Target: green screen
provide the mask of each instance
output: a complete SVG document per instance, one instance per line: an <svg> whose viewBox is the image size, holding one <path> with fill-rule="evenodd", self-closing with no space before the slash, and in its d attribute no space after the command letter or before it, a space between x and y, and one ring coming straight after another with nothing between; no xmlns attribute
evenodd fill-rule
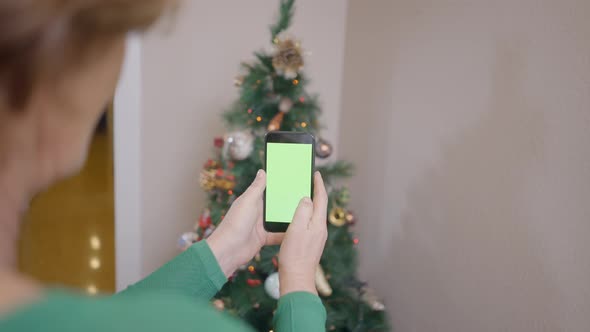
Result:
<svg viewBox="0 0 590 332"><path fill-rule="evenodd" d="M312 144L290 143L267 143L266 169L267 173L266 202L266 220L272 222L281 222L290 223L300 200L304 197L310 197L311 191L312 157Z"/></svg>

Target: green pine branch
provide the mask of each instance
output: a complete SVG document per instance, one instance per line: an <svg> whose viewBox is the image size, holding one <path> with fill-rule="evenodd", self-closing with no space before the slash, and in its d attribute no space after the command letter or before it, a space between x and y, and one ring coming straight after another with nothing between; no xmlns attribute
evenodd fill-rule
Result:
<svg viewBox="0 0 590 332"><path fill-rule="evenodd" d="M279 18L275 24L270 27L271 33L271 41L273 41L279 34L287 29L291 25L292 19L294 12L294 0L281 0L279 14Z"/></svg>
<svg viewBox="0 0 590 332"><path fill-rule="evenodd" d="M326 183L331 184L335 182L336 180L351 177L354 173L354 166L349 162L340 160L333 163L317 167L317 170L321 173L323 178Z"/></svg>

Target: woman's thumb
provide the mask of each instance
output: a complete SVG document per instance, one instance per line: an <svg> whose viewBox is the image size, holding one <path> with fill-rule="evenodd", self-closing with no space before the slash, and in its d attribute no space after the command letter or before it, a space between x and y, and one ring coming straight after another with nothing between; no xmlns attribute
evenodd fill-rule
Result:
<svg viewBox="0 0 590 332"><path fill-rule="evenodd" d="M266 187L266 174L263 170L259 170L254 180L251 185L250 185L246 191L243 196L248 197L250 197L254 199L261 198L262 195Z"/></svg>
<svg viewBox="0 0 590 332"><path fill-rule="evenodd" d="M312 201L309 197L305 197L300 200L293 217L292 226L294 225L297 227L306 227L310 221L313 214L313 205Z"/></svg>

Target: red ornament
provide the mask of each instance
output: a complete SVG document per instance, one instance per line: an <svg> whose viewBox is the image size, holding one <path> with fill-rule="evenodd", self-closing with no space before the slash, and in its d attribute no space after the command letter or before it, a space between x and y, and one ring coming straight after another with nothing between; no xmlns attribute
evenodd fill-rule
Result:
<svg viewBox="0 0 590 332"><path fill-rule="evenodd" d="M353 241L354 245L358 245L359 243L359 239L358 238L354 238Z"/></svg>
<svg viewBox="0 0 590 332"><path fill-rule="evenodd" d="M201 217L199 221L199 227L202 229L207 229L211 224L211 217L209 216L207 217Z"/></svg>
<svg viewBox="0 0 590 332"><path fill-rule="evenodd" d="M211 220L210 211L207 209L205 209L202 214L199 220L199 227L203 229L204 229L208 228L211 224L212 223Z"/></svg>
<svg viewBox="0 0 590 332"><path fill-rule="evenodd" d="M221 137L217 137L215 138L214 139L214 146L218 148L219 148L223 147L224 143L224 139Z"/></svg>
<svg viewBox="0 0 590 332"><path fill-rule="evenodd" d="M246 281L249 286L252 287L256 287L261 285L262 281L258 279L247 279Z"/></svg>
<svg viewBox="0 0 590 332"><path fill-rule="evenodd" d="M230 181L235 181L235 176L232 174L230 174L226 176L226 179Z"/></svg>
<svg viewBox="0 0 590 332"><path fill-rule="evenodd" d="M303 96L299 98L299 101L302 103L306 102L305 101L305 96L304 98Z"/></svg>
<svg viewBox="0 0 590 332"><path fill-rule="evenodd" d="M279 267L278 266L278 261L275 255L273 258L272 256L272 262L275 268Z"/></svg>
<svg viewBox="0 0 590 332"><path fill-rule="evenodd" d="M223 169L217 169L215 174L216 174L217 177L222 177L223 175Z"/></svg>

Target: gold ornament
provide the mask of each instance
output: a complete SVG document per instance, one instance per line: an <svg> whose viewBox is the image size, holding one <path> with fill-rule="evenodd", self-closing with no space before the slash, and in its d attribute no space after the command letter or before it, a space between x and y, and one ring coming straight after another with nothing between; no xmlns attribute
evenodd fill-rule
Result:
<svg viewBox="0 0 590 332"><path fill-rule="evenodd" d="M287 79L294 79L303 68L304 64L303 56L303 52L298 41L294 40L290 37L278 36L274 41L274 52L272 62L274 68L277 73Z"/></svg>
<svg viewBox="0 0 590 332"><path fill-rule="evenodd" d="M346 212L343 208L339 207L333 207L330 212L329 215L329 222L333 225L337 227L340 227L346 224Z"/></svg>
<svg viewBox="0 0 590 332"><path fill-rule="evenodd" d="M215 174L215 170L208 170L206 169L201 171L199 179L200 185L205 191L209 191L215 188L216 181Z"/></svg>
<svg viewBox="0 0 590 332"><path fill-rule="evenodd" d="M347 223L350 225L354 225L356 222L356 218L354 214L352 212L348 211L346 214L345 218Z"/></svg>
<svg viewBox="0 0 590 332"><path fill-rule="evenodd" d="M267 126L268 131L275 131L280 129L284 116L285 113L283 112L277 112L277 114L273 117L269 123L268 128Z"/></svg>
<svg viewBox="0 0 590 332"><path fill-rule="evenodd" d="M225 172L217 162L209 162L201 172L199 178L199 182L201 187L206 191L210 191L218 189L220 190L227 191L229 195L233 195L233 190L235 186L235 175Z"/></svg>
<svg viewBox="0 0 590 332"><path fill-rule="evenodd" d="M221 189L228 192L229 196L233 194L233 189L235 185L235 182L225 178L220 178L222 179L216 179L216 180L215 184L217 188Z"/></svg>
<svg viewBox="0 0 590 332"><path fill-rule="evenodd" d="M315 284L319 294L323 296L329 296L331 295L333 291L329 283L321 266L321 265L318 264L315 275Z"/></svg>
<svg viewBox="0 0 590 332"><path fill-rule="evenodd" d="M360 291L362 292L361 297L364 302L371 307L372 310L377 311L384 311L385 309L385 305L381 302L373 289L366 287L365 287Z"/></svg>
<svg viewBox="0 0 590 332"><path fill-rule="evenodd" d="M225 305L223 300L219 299L217 299L213 301L213 305L217 310L222 311L225 309Z"/></svg>
<svg viewBox="0 0 590 332"><path fill-rule="evenodd" d="M237 87L241 87L244 81L244 76L240 75L240 76L235 77L234 82L234 86Z"/></svg>

